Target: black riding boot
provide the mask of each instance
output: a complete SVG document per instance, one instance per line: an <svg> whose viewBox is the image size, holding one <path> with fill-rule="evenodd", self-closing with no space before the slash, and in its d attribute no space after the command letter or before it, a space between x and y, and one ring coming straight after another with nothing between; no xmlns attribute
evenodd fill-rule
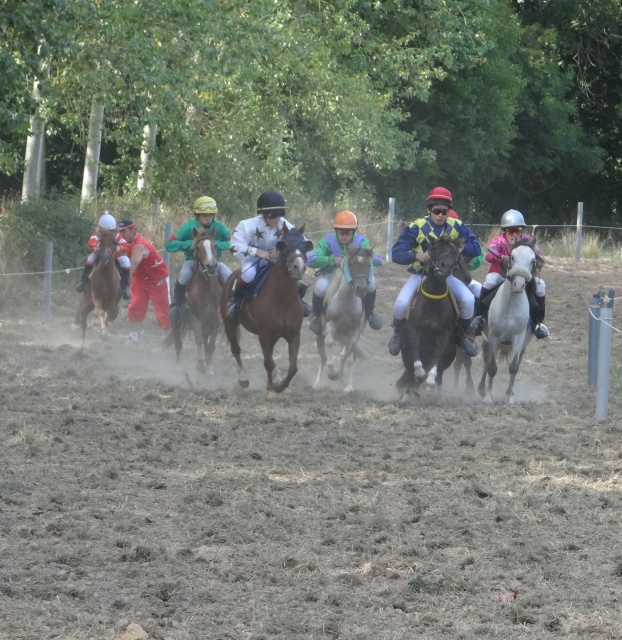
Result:
<svg viewBox="0 0 622 640"><path fill-rule="evenodd" d="M316 335L322 335L322 320L321 316L323 308L324 298L317 295L313 292L312 301L311 318L309 323L309 327L312 332Z"/></svg>
<svg viewBox="0 0 622 640"><path fill-rule="evenodd" d="M304 300L304 296L309 286L304 284L301 281L298 285L298 292L302 302L303 308L303 314L305 318L310 316L312 310L308 303Z"/></svg>
<svg viewBox="0 0 622 640"><path fill-rule="evenodd" d="M477 346L473 339L467 333L471 326L471 320L469 319L459 318L456 333L456 344L463 349L468 356L475 357L478 352Z"/></svg>
<svg viewBox="0 0 622 640"><path fill-rule="evenodd" d="M545 296L540 297L535 297L535 304L531 309L531 318L532 332L537 339L542 339L550 336L550 332L543 322L545 315Z"/></svg>
<svg viewBox="0 0 622 640"><path fill-rule="evenodd" d="M185 302L186 285L182 284L177 280L174 286L173 300L169 312L169 317L173 324L178 324L181 322L183 315L183 309Z"/></svg>
<svg viewBox="0 0 622 640"><path fill-rule="evenodd" d="M84 267L80 279L75 287L75 292L81 293L89 282L89 277L93 269L93 265L87 263Z"/></svg>
<svg viewBox="0 0 622 640"><path fill-rule="evenodd" d="M491 292L492 291L484 287L482 287L479 298L477 299L475 311L475 316L471 324L477 335L481 334L486 325L486 319L491 300L489 298Z"/></svg>
<svg viewBox="0 0 622 640"><path fill-rule="evenodd" d="M406 319L396 319L394 316L393 321L394 334L388 345L389 353L394 356L399 354L404 345L404 334L406 327Z"/></svg>
<svg viewBox="0 0 622 640"><path fill-rule="evenodd" d="M131 300L131 293L129 289L129 270L118 266L118 268L120 275L120 286L123 300Z"/></svg>
<svg viewBox="0 0 622 640"><path fill-rule="evenodd" d="M227 307L226 313L228 318L232 320L236 319L240 304L244 293L244 289L247 283L245 283L239 276L238 279L234 282L232 291L228 292L230 298Z"/></svg>
<svg viewBox="0 0 622 640"><path fill-rule="evenodd" d="M379 330L382 328L383 324L382 320L378 314L374 313L376 295L376 291L374 291L365 293L362 300L364 310L366 319L371 329L375 330Z"/></svg>

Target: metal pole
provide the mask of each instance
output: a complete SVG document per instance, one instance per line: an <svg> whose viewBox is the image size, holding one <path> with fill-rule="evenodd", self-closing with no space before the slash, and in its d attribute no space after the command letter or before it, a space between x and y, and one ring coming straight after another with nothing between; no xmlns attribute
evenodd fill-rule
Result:
<svg viewBox="0 0 622 640"><path fill-rule="evenodd" d="M577 209L577 243L576 260L577 262L581 260L582 248L582 238L583 216L583 202L579 202Z"/></svg>
<svg viewBox="0 0 622 640"><path fill-rule="evenodd" d="M607 417L608 413L609 380L610 364L611 340L612 328L611 323L613 316L614 291L610 290L607 306L601 308L601 318L598 343L597 388L596 419L603 420Z"/></svg>
<svg viewBox="0 0 622 640"><path fill-rule="evenodd" d="M51 299L52 277L53 247L53 242L47 242L46 245L45 259L44 292L44 321L46 324L50 321L51 313Z"/></svg>
<svg viewBox="0 0 622 640"><path fill-rule="evenodd" d="M600 298L598 294L594 294L589 305L588 330L588 387L592 389L596 388L597 378L597 357L599 328L600 324L599 320L600 316Z"/></svg>
<svg viewBox="0 0 622 640"><path fill-rule="evenodd" d="M389 213L388 222L387 239L387 243L386 262L392 262L392 250L393 238L394 226L395 204L395 198L391 197L389 200Z"/></svg>
<svg viewBox="0 0 622 640"><path fill-rule="evenodd" d="M165 237L164 242L168 241L172 234L172 223L167 221L165 228ZM163 256L166 265L170 270L170 253L165 250Z"/></svg>

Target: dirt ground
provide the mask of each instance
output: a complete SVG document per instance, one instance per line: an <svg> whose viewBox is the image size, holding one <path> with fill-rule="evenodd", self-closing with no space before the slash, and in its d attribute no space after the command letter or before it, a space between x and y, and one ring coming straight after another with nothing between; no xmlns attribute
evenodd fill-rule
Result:
<svg viewBox="0 0 622 640"><path fill-rule="evenodd" d="M251 384L248 390L238 389L234 364L223 337L217 346L214 377L196 374L194 344L187 340L178 366L172 352L158 349L161 336L150 311L139 344L129 344L125 307L104 341L92 316L84 348L72 322L77 306L77 294L55 290L52 319L44 325L40 301L4 302L0 310L0 634L2 640L133 638L191 639L330 638L368 640L426 638L622 638L622 517L621 340L613 333L609 418L595 420L595 393L587 388L588 302L597 289L619 288L619 261L550 260L543 272L548 288L548 340L531 343L516 380L517 405L502 404L507 375L502 371L495 387L499 402L488 406L446 376L443 399L430 395L407 407L398 407L395 385L402 363L386 351L393 300L406 275L403 267L389 265L378 270L378 306L386 327L362 336L366 359L357 361L356 393L346 396L335 382L312 391L318 363L312 335L304 325L298 374L287 392L268 398L258 342L246 333L243 343ZM477 379L482 372L479 358L473 367Z"/></svg>

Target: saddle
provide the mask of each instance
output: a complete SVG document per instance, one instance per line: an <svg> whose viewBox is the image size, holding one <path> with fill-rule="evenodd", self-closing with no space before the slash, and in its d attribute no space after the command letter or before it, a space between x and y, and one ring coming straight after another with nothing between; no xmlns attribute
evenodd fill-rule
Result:
<svg viewBox="0 0 622 640"><path fill-rule="evenodd" d="M426 280L422 280L417 287L413 293L410 299L407 309L406 315L406 319L410 318L410 313L414 305L415 300L417 296L420 292L424 295L429 297L436 298L440 299L445 297L445 295L448 295L453 307L457 317L460 317L459 307L458 306L457 301L453 292L449 286L447 286L447 293L440 296L432 296L423 291L422 286L425 281Z"/></svg>
<svg viewBox="0 0 622 640"><path fill-rule="evenodd" d="M258 294L267 279L271 269L275 266L271 261L262 260L258 263L256 275L254 280L244 286L240 292L234 288L237 278L233 278L227 293L230 300L237 296L238 300L238 308L240 312L245 307L247 303L254 299Z"/></svg>

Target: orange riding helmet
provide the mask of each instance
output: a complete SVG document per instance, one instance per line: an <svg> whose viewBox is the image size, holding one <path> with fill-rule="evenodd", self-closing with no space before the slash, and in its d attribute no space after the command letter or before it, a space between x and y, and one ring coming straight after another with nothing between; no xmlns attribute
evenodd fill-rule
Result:
<svg viewBox="0 0 622 640"><path fill-rule="evenodd" d="M347 210L343 210L336 215L333 222L334 229L351 230L355 231L358 227L358 222L356 216L351 212Z"/></svg>

